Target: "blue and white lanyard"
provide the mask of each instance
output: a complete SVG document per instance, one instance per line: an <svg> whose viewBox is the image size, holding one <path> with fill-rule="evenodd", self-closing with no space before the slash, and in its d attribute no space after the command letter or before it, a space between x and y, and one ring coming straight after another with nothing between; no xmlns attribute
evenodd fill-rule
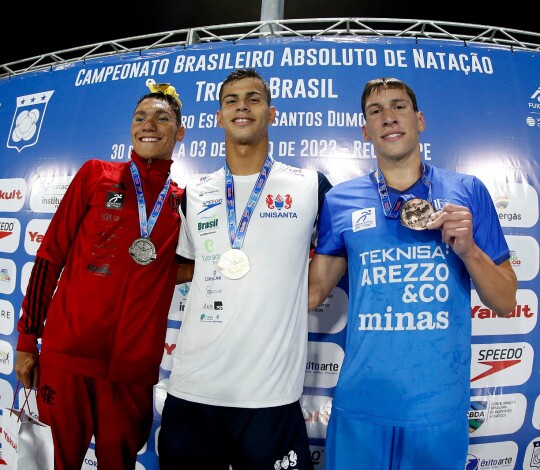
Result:
<svg viewBox="0 0 540 470"><path fill-rule="evenodd" d="M149 238L153 228L161 210L170 185L170 174L168 177L164 186L155 203L148 221L146 215L146 206L139 172L133 160L130 164L130 168L135 188L137 199L139 216L141 237Z"/></svg>
<svg viewBox="0 0 540 470"><path fill-rule="evenodd" d="M231 248L237 249L241 249L246 234L250 219L261 193L270 173L274 161L272 157L268 155L256 181L241 217L239 225L236 224L236 215L234 191L234 184L233 177L227 164L225 165L226 181L226 192L227 212L228 228Z"/></svg>
<svg viewBox="0 0 540 470"><path fill-rule="evenodd" d="M374 173L378 188L378 192L380 197L385 216L392 218L398 218L402 206L408 201L415 198L416 196L412 194L401 194L392 206L389 195L388 190L384 176L381 170L378 168ZM438 199L432 201L431 183L430 182L426 175L426 166L422 161L421 166L421 174L422 182L428 189L428 202L433 205L436 211L440 210L449 201L445 199Z"/></svg>

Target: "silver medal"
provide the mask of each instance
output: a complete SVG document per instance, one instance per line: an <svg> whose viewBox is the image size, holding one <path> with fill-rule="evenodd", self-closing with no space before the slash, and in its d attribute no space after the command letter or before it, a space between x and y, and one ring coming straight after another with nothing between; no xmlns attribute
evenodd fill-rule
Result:
<svg viewBox="0 0 540 470"><path fill-rule="evenodd" d="M149 238L141 237L133 242L128 251L131 256L136 263L142 265L147 265L157 258L156 251L155 247Z"/></svg>
<svg viewBox="0 0 540 470"><path fill-rule="evenodd" d="M229 249L221 255L218 263L218 267L224 276L234 280L239 279L250 271L250 264L247 256L241 249Z"/></svg>
<svg viewBox="0 0 540 470"><path fill-rule="evenodd" d="M419 198L415 198L406 202L403 206L400 213L400 217L402 225L414 230L425 230L427 223L431 220L431 216L435 211L432 205L427 201Z"/></svg>

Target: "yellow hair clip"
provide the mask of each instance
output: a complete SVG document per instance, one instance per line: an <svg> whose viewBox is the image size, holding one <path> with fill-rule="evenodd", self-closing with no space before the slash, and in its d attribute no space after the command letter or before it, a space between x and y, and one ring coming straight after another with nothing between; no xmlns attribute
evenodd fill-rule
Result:
<svg viewBox="0 0 540 470"><path fill-rule="evenodd" d="M147 79L146 84L151 92L154 93L160 92L171 96L177 100L179 106L181 110L182 104L174 86L170 85L169 83L165 83L157 84L155 80L151 79Z"/></svg>

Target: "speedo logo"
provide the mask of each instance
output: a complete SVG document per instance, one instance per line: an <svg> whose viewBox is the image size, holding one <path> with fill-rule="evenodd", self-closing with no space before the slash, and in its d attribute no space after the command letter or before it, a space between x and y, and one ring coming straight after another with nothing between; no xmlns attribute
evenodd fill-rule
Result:
<svg viewBox="0 0 540 470"><path fill-rule="evenodd" d="M214 199L206 201L203 202L203 209L199 212L196 214L200 214L221 204L223 200L222 198L218 199Z"/></svg>
<svg viewBox="0 0 540 470"><path fill-rule="evenodd" d="M483 388L497 386L501 386L520 385L526 382L531 376L534 354L532 346L528 343L524 342L516 343L472 344L471 376L470 381L471 388Z"/></svg>

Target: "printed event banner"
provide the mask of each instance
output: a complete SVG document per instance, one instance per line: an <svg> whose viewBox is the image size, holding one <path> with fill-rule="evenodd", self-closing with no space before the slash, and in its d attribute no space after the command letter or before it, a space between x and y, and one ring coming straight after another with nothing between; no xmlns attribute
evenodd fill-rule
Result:
<svg viewBox="0 0 540 470"><path fill-rule="evenodd" d="M269 83L277 116L270 131L271 153L276 159L292 165L321 170L335 183L375 170L376 162L371 144L362 140L360 95L366 80L382 76L396 76L413 87L428 124L421 141L422 158L426 163L478 176L488 186L513 255L511 260L519 279L518 304L510 319L501 319L483 305L471 284L472 360L471 368L470 445L467 469L540 468L540 382L535 351L540 347L537 330L539 252L540 68L538 53L444 40L342 36L311 38L272 38L166 48L77 62L0 80L0 405L11 407L16 381L13 369L17 335L16 325L36 250L71 180L84 161L94 158L119 162L129 160L131 118L138 99L148 92L147 79L173 84L181 96L186 136L174 152L173 178L182 186L192 177L219 169L225 162L224 134L215 121L220 84L230 72L239 67L255 67ZM324 469L325 437L333 394L343 359L347 319L348 285L344 278L322 305L308 316L309 336L303 404L316 469ZM171 306L161 368L161 379L155 389L155 419L151 437L139 456L137 469L157 470L157 439L167 380L190 285L178 285ZM93 442L87 453L84 470L96 467ZM209 313L220 308L218 303L208 302ZM288 244L286 233L274 243Z"/></svg>

